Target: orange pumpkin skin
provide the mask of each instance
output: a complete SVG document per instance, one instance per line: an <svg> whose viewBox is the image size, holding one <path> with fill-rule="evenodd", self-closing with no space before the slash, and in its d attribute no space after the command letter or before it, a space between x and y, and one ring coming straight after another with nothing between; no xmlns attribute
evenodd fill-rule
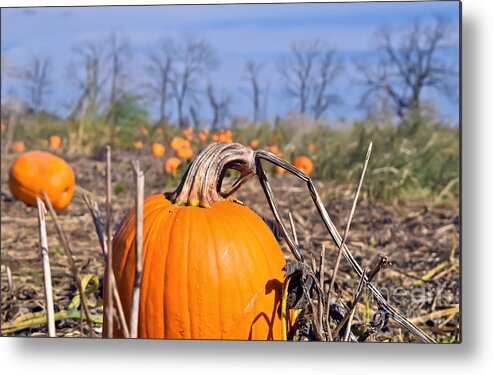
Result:
<svg viewBox="0 0 493 375"><path fill-rule="evenodd" d="M176 155L179 157L184 159L188 159L192 157L193 155L193 151L191 148L187 147L188 148L181 148L176 151Z"/></svg>
<svg viewBox="0 0 493 375"><path fill-rule="evenodd" d="M169 174L176 174L176 173L178 169L181 164L181 160L175 157L171 157L165 162L164 167L164 171Z"/></svg>
<svg viewBox="0 0 493 375"><path fill-rule="evenodd" d="M143 264L138 334L140 338L270 340L281 339L280 303L285 261L281 249L268 227L253 211L243 205L227 201L218 202L209 208L175 205L160 194L148 197L144 203ZM129 323L135 268L135 215L133 210L127 214L115 235L113 243L113 267L126 318ZM123 337L116 321L114 327L114 337ZM104 324L102 335L106 337L107 328Z"/></svg>
<svg viewBox="0 0 493 375"><path fill-rule="evenodd" d="M162 144L158 143L153 143L151 149L153 155L159 157L163 156L165 153L165 148Z"/></svg>
<svg viewBox="0 0 493 375"><path fill-rule="evenodd" d="M16 141L11 144L11 149L15 152L21 153L25 151L26 148L25 147L24 143L20 141Z"/></svg>
<svg viewBox="0 0 493 375"><path fill-rule="evenodd" d="M140 126L139 129L140 134L146 136L148 135L148 129L144 126Z"/></svg>
<svg viewBox="0 0 493 375"><path fill-rule="evenodd" d="M57 135L53 135L52 137L51 135L49 139L50 147L53 150L59 150L61 146L62 141L61 137Z"/></svg>
<svg viewBox="0 0 493 375"><path fill-rule="evenodd" d="M277 174L282 175L286 174L286 170L283 168L279 166L275 166L274 168L274 172Z"/></svg>
<svg viewBox="0 0 493 375"><path fill-rule="evenodd" d="M190 142L187 140L180 137L174 137L171 142L170 145L173 150L177 151L182 148L190 148Z"/></svg>
<svg viewBox="0 0 493 375"><path fill-rule="evenodd" d="M15 197L29 206L36 206L36 197L38 196L43 199L41 190L45 190L54 208L59 210L65 208L70 202L72 198L75 185L75 176L73 171L69 164L62 159L50 153L41 151L30 151L21 155L15 160L10 169L9 180L10 190Z"/></svg>
<svg viewBox="0 0 493 375"><path fill-rule="evenodd" d="M208 132L203 131L199 131L198 136L201 142L205 142L206 141L208 136Z"/></svg>
<svg viewBox="0 0 493 375"><path fill-rule="evenodd" d="M259 141L255 139L251 141L250 142L248 146L250 148L254 148L258 146L259 142Z"/></svg>
<svg viewBox="0 0 493 375"><path fill-rule="evenodd" d="M313 164L311 160L308 157L304 156L300 156L296 157L293 163L293 166L297 168L307 175L311 174L313 170Z"/></svg>

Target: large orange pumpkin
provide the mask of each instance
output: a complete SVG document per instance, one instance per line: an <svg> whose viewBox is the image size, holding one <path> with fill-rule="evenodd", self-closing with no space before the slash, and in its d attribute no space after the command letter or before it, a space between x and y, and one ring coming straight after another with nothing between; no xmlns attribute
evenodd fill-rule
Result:
<svg viewBox="0 0 493 375"><path fill-rule="evenodd" d="M30 151L21 155L15 160L10 169L9 182L10 190L15 197L29 206L36 206L36 197L38 196L43 199L42 190L45 190L52 204L55 209L63 209L69 204L72 198L75 185L75 176L73 171L69 164L62 159L48 152L40 151Z"/></svg>
<svg viewBox="0 0 493 375"><path fill-rule="evenodd" d="M234 153L251 156L254 152L238 144L216 144L209 146L198 156L187 171L179 187L174 193L152 195L144 201L143 263L138 332L140 338L269 340L281 338L280 303L285 262L283 254L273 234L260 217L247 207L233 200L221 198L219 191L223 172L229 168L241 168L243 159ZM117 285L127 321L130 316L135 269L135 210L125 216L114 237L112 262ZM114 337L123 337L116 321L114 327ZM107 325L103 324L103 336L107 336Z"/></svg>
<svg viewBox="0 0 493 375"><path fill-rule="evenodd" d="M293 165L307 175L311 174L313 170L313 164L311 160L307 157L305 156L299 156L294 159Z"/></svg>

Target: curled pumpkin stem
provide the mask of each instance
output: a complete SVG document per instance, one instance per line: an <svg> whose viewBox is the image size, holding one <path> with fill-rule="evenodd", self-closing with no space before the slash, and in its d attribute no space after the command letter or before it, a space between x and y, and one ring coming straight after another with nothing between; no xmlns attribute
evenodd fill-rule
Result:
<svg viewBox="0 0 493 375"><path fill-rule="evenodd" d="M256 174L255 169L255 155L254 151L240 144L232 143L217 142L210 145L199 154L189 167L176 191L168 198L178 205L184 205L204 207L210 207L215 203L226 198L235 192L247 181ZM233 169L240 172L240 176L229 191L225 193L220 192L223 179L228 169Z"/></svg>

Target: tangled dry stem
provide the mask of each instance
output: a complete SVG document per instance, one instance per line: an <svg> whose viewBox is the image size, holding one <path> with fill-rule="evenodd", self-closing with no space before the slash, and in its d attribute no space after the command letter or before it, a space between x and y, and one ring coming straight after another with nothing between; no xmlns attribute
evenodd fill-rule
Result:
<svg viewBox="0 0 493 375"><path fill-rule="evenodd" d="M173 197L176 203L183 204L197 205L208 207L213 203L232 194L253 176L257 175L268 202L282 235L286 241L297 262L305 264L304 258L297 243L288 230L285 222L281 215L273 193L262 165L262 159L284 169L304 181L307 185L309 193L324 224L336 246L341 249L342 254L364 284L376 299L380 309L400 326L411 332L424 342L429 343L435 342L433 339L389 304L378 289L371 281L349 250L330 217L311 179L301 171L272 153L262 150L251 150L240 144L218 142L210 145L198 156L189 168ZM240 176L227 193L220 193L222 178L229 168L239 170ZM319 309L329 309L329 300L323 308L323 289L316 277L312 277L319 295ZM370 145L364 168L365 170L371 149ZM314 323L320 331L319 320ZM318 336L327 337L330 335L326 333ZM358 191L361 187L362 178L358 186ZM314 269L311 274L315 275ZM346 315L348 320L350 315Z"/></svg>

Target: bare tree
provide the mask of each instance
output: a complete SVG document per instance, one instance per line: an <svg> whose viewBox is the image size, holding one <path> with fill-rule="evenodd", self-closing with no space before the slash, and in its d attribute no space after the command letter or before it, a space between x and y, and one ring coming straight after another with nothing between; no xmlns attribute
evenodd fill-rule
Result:
<svg viewBox="0 0 493 375"><path fill-rule="evenodd" d="M438 50L444 46L450 33L450 23L444 19L436 17L432 23L426 23L418 19L402 30L381 29L377 34L378 54L375 63L371 64L367 61L358 61L354 63L362 79L361 83L367 87L361 99L361 104L367 104L373 95L379 95L383 94L389 98L397 115L402 118L409 112L419 112L421 108L422 95L425 88L430 88L451 97L454 93L456 86L453 82L453 78L458 78L458 71L452 66L447 64L444 59L439 56Z"/></svg>
<svg viewBox="0 0 493 375"><path fill-rule="evenodd" d="M200 118L198 108L198 103L195 103L190 105L189 110L191 118L193 125L194 128L199 128L200 124Z"/></svg>
<svg viewBox="0 0 493 375"><path fill-rule="evenodd" d="M178 122L181 128L185 126L185 121L183 112L185 101L196 94L197 88L201 78L203 76L217 64L215 59L213 47L206 40L193 36L184 37L181 42L177 44L175 51L175 63L172 76L172 83L173 93L177 106L177 110Z"/></svg>
<svg viewBox="0 0 493 375"><path fill-rule="evenodd" d="M212 84L210 82L207 86L207 96L210 107L211 107L213 116L211 121L211 125L212 129L217 129L218 125L223 126L226 118L230 114L231 97L223 92L220 96L217 94Z"/></svg>
<svg viewBox="0 0 493 375"><path fill-rule="evenodd" d="M128 83L129 77L128 73L126 71L127 64L132 57L130 43L128 37L122 35L115 31L113 31L108 38L109 52L107 57L110 67L110 78L111 82L109 102L108 118L113 118L113 111L115 103L121 96L124 92L125 84Z"/></svg>
<svg viewBox="0 0 493 375"><path fill-rule="evenodd" d="M263 67L263 63L256 63L252 61L247 61L245 68L245 75L244 79L248 82L251 87L251 98L253 106L253 110L252 117L254 123L258 122L260 118L260 104L262 92L260 78L260 74Z"/></svg>
<svg viewBox="0 0 493 375"><path fill-rule="evenodd" d="M105 58L105 43L99 42L85 42L73 49L77 57L77 61L69 64L67 73L68 77L81 92L70 117L78 117L84 115L90 109L95 115L99 109L102 100L101 96L102 90L108 79L104 64Z"/></svg>
<svg viewBox="0 0 493 375"><path fill-rule="evenodd" d="M313 74L315 60L317 52L318 42L316 42L309 44L304 44L296 43L291 46L291 56L280 62L280 72L285 81L287 94L298 102L298 109L300 113L306 113L311 92L310 91L310 85Z"/></svg>
<svg viewBox="0 0 493 375"><path fill-rule="evenodd" d="M6 55L5 55L2 50L2 53L0 57L1 58L0 79L1 89L0 96L3 102L4 97L5 98L4 94L4 90L5 86L6 76L11 75L11 69L10 64Z"/></svg>
<svg viewBox="0 0 493 375"><path fill-rule="evenodd" d="M51 66L50 58L45 57L33 56L25 67L20 69L18 77L23 81L27 92L27 100L34 113L38 113L43 108L44 100L49 91L50 86L52 85Z"/></svg>
<svg viewBox="0 0 493 375"><path fill-rule="evenodd" d="M336 94L328 92L330 86L336 78L338 73L341 71L341 62L336 55L335 51L331 49L325 49L318 53L314 80L313 85L313 91L314 99L312 107L312 112L315 120L319 120L331 106L339 105L342 101L341 98Z"/></svg>
<svg viewBox="0 0 493 375"><path fill-rule="evenodd" d="M330 106L340 102L340 98L335 94L329 94L330 86L336 78L341 69L341 64L334 50L316 40L312 42L296 43L292 45L290 56L281 61L279 66L280 72L285 82L287 95L292 98L297 102L297 108L300 113L311 113L317 120L327 111Z"/></svg>
<svg viewBox="0 0 493 375"><path fill-rule="evenodd" d="M167 104L171 97L171 76L173 64L173 59L175 51L175 47L173 41L168 38L161 38L158 43L158 48L150 52L148 58L148 63L146 67L146 71L149 77L148 81L143 86L148 92L148 96L152 99L157 99L159 103L159 123L164 125L168 120L168 115Z"/></svg>

